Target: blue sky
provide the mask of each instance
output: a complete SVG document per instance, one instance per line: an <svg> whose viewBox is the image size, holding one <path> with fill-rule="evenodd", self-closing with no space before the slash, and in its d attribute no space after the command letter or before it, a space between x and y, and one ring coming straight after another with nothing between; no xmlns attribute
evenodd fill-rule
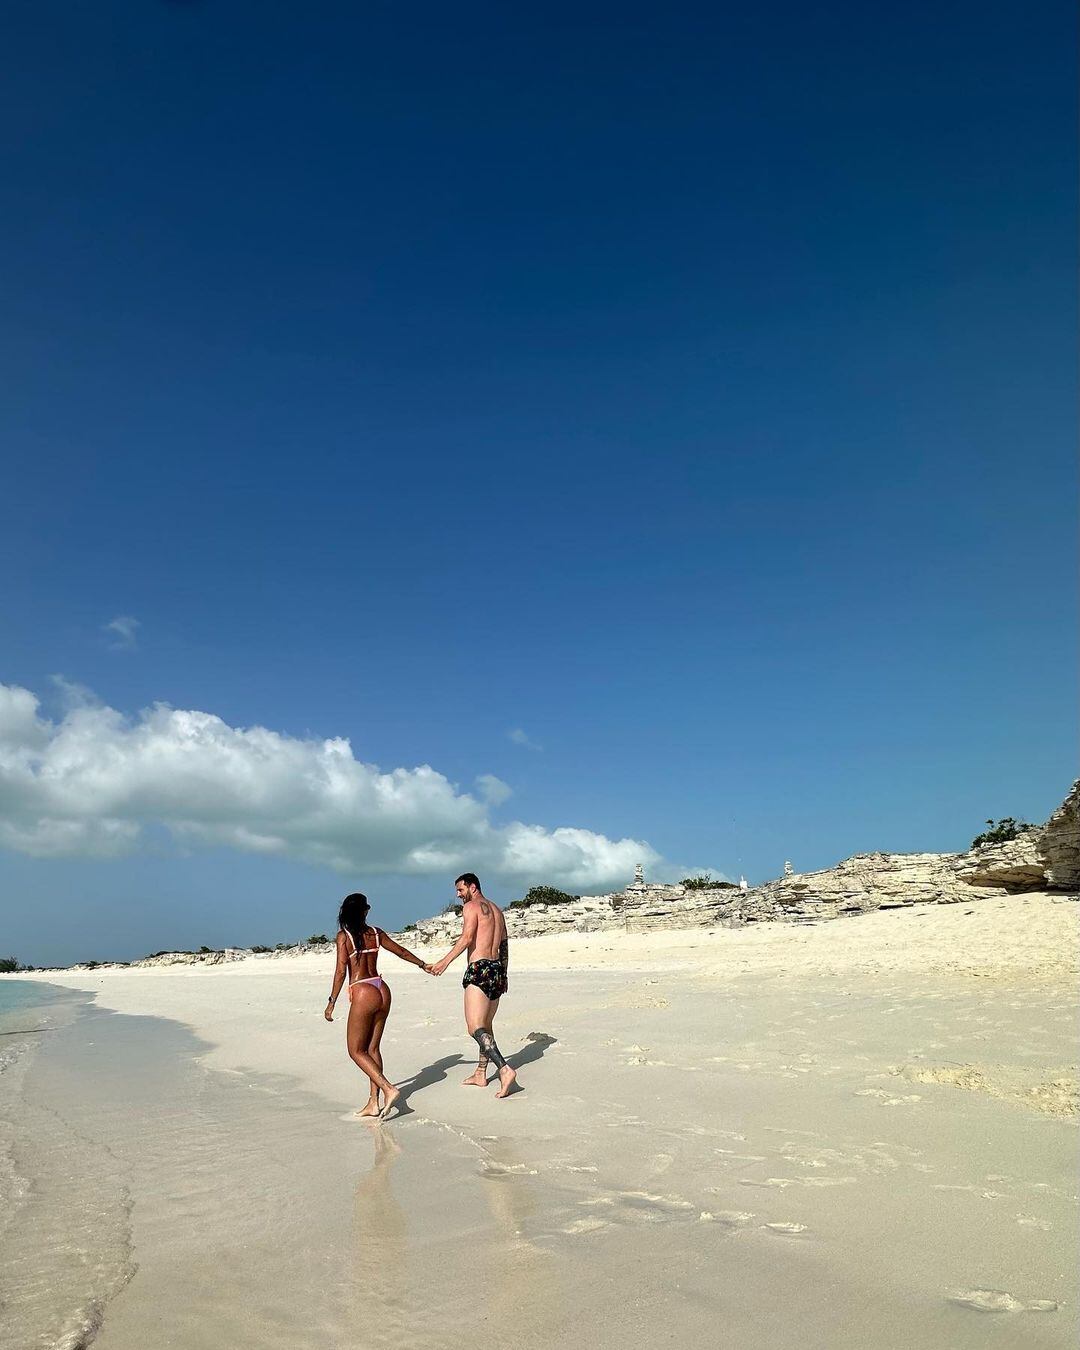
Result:
<svg viewBox="0 0 1080 1350"><path fill-rule="evenodd" d="M27 962L135 955L163 946L282 940L332 927L338 897L362 887L387 927L438 909L468 858L503 901L533 882L604 886L642 851L655 875L701 866L758 880L867 849L960 849L991 815L1046 818L1075 776L1074 14L1065 3L866 6L558 6L531 13L470 9L119 0L114 5L14 6L0 63L2 313L0 682L10 688L8 742L0 719L0 945ZM348 738L347 788L328 787L326 741Z"/></svg>

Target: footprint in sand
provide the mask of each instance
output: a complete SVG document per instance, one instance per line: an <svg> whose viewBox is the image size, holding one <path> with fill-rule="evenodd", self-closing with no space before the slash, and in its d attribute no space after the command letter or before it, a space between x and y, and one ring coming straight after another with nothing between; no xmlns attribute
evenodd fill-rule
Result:
<svg viewBox="0 0 1080 1350"><path fill-rule="evenodd" d="M744 1178L740 1180L740 1184L762 1188L784 1189L790 1186L797 1186L809 1188L824 1188L857 1183L856 1177L819 1178L803 1177L797 1178L777 1177L761 1180Z"/></svg>
<svg viewBox="0 0 1080 1350"><path fill-rule="evenodd" d="M730 1210L711 1212L712 1221L732 1229L744 1228L752 1222L755 1216L752 1212Z"/></svg>
<svg viewBox="0 0 1080 1350"><path fill-rule="evenodd" d="M912 1094L901 1096L895 1096L877 1088L865 1088L854 1091L853 1095L861 1097L872 1097L878 1099L880 1105L889 1107L913 1104L922 1100L921 1096L917 1094Z"/></svg>
<svg viewBox="0 0 1080 1350"><path fill-rule="evenodd" d="M687 1212L696 1209L692 1203L677 1196L666 1196L640 1191L618 1192L617 1205L623 1211L620 1217L632 1220L641 1220L651 1222L686 1216Z"/></svg>
<svg viewBox="0 0 1080 1350"><path fill-rule="evenodd" d="M560 1231L569 1235L579 1235L598 1231L610 1226L608 1221L595 1217L584 1217L573 1221Z"/></svg>
<svg viewBox="0 0 1080 1350"><path fill-rule="evenodd" d="M797 1236L808 1231L808 1226L794 1222L771 1222L761 1225L767 1230L780 1236Z"/></svg>
<svg viewBox="0 0 1080 1350"><path fill-rule="evenodd" d="M624 1191L611 1196L595 1196L578 1201L581 1207L603 1211L602 1214L593 1214L574 1220L560 1231L569 1234L580 1234L593 1232L616 1225L665 1222L675 1220L717 1221L724 1223L725 1217L700 1211L696 1205L677 1196L656 1194L644 1191Z"/></svg>
<svg viewBox="0 0 1080 1350"><path fill-rule="evenodd" d="M1051 1222L1034 1216L1020 1215L1016 1215L1016 1221L1019 1226L1035 1229L1041 1231L1050 1231L1053 1226Z"/></svg>
<svg viewBox="0 0 1080 1350"><path fill-rule="evenodd" d="M1057 1301L1049 1300L1023 1300L1006 1291L989 1289L976 1289L956 1292L948 1297L948 1301L954 1304L974 1311L988 1313L1010 1313L1027 1311L1044 1312L1058 1311Z"/></svg>

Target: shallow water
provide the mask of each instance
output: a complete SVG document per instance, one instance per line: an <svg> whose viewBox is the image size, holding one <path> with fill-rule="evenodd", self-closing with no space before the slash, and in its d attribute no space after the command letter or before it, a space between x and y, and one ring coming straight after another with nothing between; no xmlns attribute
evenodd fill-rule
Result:
<svg viewBox="0 0 1080 1350"><path fill-rule="evenodd" d="M519 1065L527 1091L505 1103L461 1086L464 1044L455 1006L434 1017L403 1000L392 1030L394 1064L426 1066L407 1086L407 1114L383 1128L357 1123L289 1077L205 1068L205 1045L179 1024L82 1008L65 1032L43 1038L23 1077L20 1167L38 1181L9 1227L4 1350L88 1345L123 1350L168 1343L194 1350L242 1347L449 1347L475 1335L531 1349L565 1342L612 1348L642 1334L691 1346L730 1342L771 1350L798 1344L837 1350L1071 1346L1075 1335L1076 1125L1030 1087L1057 1077L1075 1025L1072 1001L1050 991L1006 993L945 984L790 987L780 979L674 992L641 977L591 973L587 977L518 975L517 1001L500 1014L500 1040ZM977 1063L981 1075L958 1079L951 1069Z"/></svg>

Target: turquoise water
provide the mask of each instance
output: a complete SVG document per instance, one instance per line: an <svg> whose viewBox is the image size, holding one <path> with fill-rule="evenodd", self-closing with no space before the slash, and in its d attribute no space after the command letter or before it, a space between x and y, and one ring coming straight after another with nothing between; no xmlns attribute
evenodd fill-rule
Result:
<svg viewBox="0 0 1080 1350"><path fill-rule="evenodd" d="M68 1002L79 997L69 990L40 981L0 978L0 1021L5 1021L8 1014L16 1012L39 1010L60 1002ZM30 1017L27 1021L28 1026L36 1025Z"/></svg>

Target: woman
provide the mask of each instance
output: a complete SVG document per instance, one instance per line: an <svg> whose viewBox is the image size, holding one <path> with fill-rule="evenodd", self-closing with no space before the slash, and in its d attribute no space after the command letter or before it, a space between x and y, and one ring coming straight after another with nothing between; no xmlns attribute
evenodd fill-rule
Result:
<svg viewBox="0 0 1080 1350"><path fill-rule="evenodd" d="M370 1094L367 1106L357 1113L361 1117L385 1119L401 1093L384 1075L380 1044L391 1003L390 989L376 971L378 953L381 947L431 973L428 966L377 928L367 927L369 904L364 894L354 893L345 897L339 910L336 946L337 957L332 989L324 1014L327 1021L332 1021L336 1000L347 976L350 1006L347 1027L347 1046L350 1057L370 1079Z"/></svg>

